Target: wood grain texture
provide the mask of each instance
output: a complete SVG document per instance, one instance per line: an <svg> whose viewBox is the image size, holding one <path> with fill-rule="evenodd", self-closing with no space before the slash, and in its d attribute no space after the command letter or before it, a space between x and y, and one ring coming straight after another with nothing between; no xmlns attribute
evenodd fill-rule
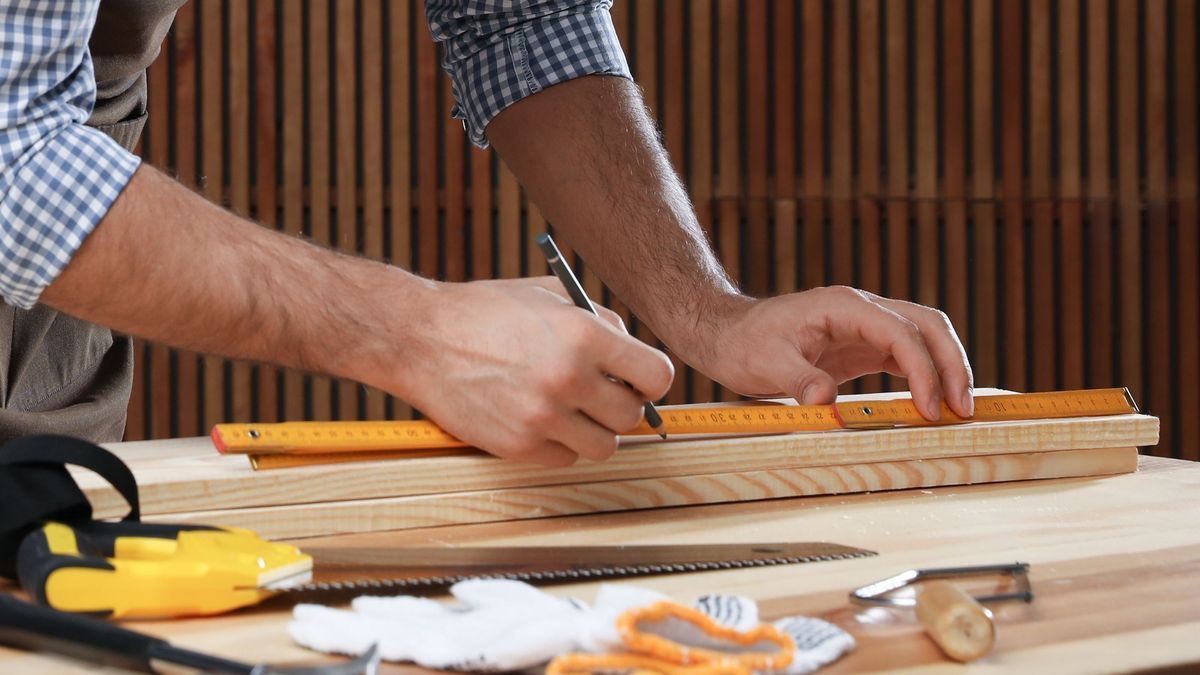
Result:
<svg viewBox="0 0 1200 675"><path fill-rule="evenodd" d="M1031 302L1032 318L1029 332L1031 337L1030 362L1032 369L1031 390L1040 391L1052 390L1056 387L1058 362L1057 353L1053 346L1056 342L1056 319L1058 300L1055 275L1056 226L1054 216L1052 165L1053 129L1051 83L1052 72L1051 55L1052 28L1050 3L1036 2L1030 5L1028 40L1028 81L1029 95L1028 130L1029 198L1031 202L1030 215L1028 296ZM1016 223L1014 227L1024 228L1024 223Z"/></svg>
<svg viewBox="0 0 1200 675"><path fill-rule="evenodd" d="M1145 230L1146 294L1140 311L1146 314L1146 322L1154 328L1146 332L1142 366L1146 381L1145 402L1148 410L1154 410L1168 427L1172 429L1176 413L1169 373L1173 365L1171 342L1175 333L1170 263L1172 242L1169 220L1169 165L1167 84L1168 80L1168 2L1151 2L1144 5L1144 59L1143 78L1144 102L1141 124L1145 130L1144 209ZM1193 297L1189 302L1195 303L1200 301Z"/></svg>
<svg viewBox="0 0 1200 675"><path fill-rule="evenodd" d="M820 0L802 0L800 7L803 35L800 41L801 59L801 113L802 117L801 146L801 174L803 202L802 248L804 259L801 287L808 288L826 285L828 276L826 250L824 197L826 188L825 171L825 121L824 98L826 50L824 12L825 3Z"/></svg>
<svg viewBox="0 0 1200 675"><path fill-rule="evenodd" d="M1002 258L1002 337L998 345L1004 380L1020 391L1028 389L1027 333L1025 209L1022 200L1024 192L1024 138L1023 71L1026 61L1023 48L1022 4L1002 1L997 3L1000 19L997 69L1000 81L999 103L1001 176L1002 218L999 241Z"/></svg>
<svg viewBox="0 0 1200 675"><path fill-rule="evenodd" d="M911 297L909 224L909 127L908 46L906 16L906 3L902 0L886 0L886 47L885 74L887 85L886 94L889 113L886 118L887 158L887 195L888 199L886 236L887 264L886 294L893 297Z"/></svg>
<svg viewBox="0 0 1200 675"><path fill-rule="evenodd" d="M971 187L973 202L971 214L974 221L972 254L974 262L971 323L967 344L977 382L1000 382L998 322L999 304L996 300L998 291L997 234L997 210L993 200L995 196L995 161L994 146L995 126L993 81L994 71L993 0L975 0L971 6L971 96L973 172Z"/></svg>
<svg viewBox="0 0 1200 675"><path fill-rule="evenodd" d="M1089 151L1087 192L1090 224L1089 239L1090 270L1088 275L1089 297L1088 309L1089 319L1093 325L1114 326L1115 308L1114 269L1111 190L1112 153L1109 140L1111 129L1110 95L1111 89L1109 82L1111 33L1108 13L1090 2L1087 8L1088 75L1087 88L1087 135ZM1115 381L1114 361L1116 350L1114 331L1098 331L1090 336L1088 367L1090 378L1089 387L1101 382Z"/></svg>
<svg viewBox="0 0 1200 675"><path fill-rule="evenodd" d="M717 588L756 599L766 620L797 614L829 619L854 634L858 649L827 668L827 672L961 672L961 666L945 663L910 613L857 609L846 603L849 590L909 568L1019 560L1030 562L1035 604L996 605L1000 633L995 652L978 667L996 671L1037 672L1053 663L1055 672L1068 674L1173 668L1182 673L1200 660L1200 644L1194 638L1200 622L1200 504L1193 497L1200 488L1200 467L1192 463L1142 456L1138 472L1101 478L1074 478L723 504L655 511L652 518L640 511L327 537L295 542L303 547L546 546L641 544L750 543L773 539L827 541L879 551L877 557L788 567L769 567L664 576L618 583L652 588L684 603ZM313 662L315 655L296 646L284 630L291 614L288 604L272 604L250 611L202 620L139 623L136 629L167 638L179 646L254 662ZM0 668L10 672L70 674L95 672L85 663L0 649ZM552 595L593 600L601 581L547 586ZM389 672L423 672L390 663Z"/></svg>
<svg viewBox="0 0 1200 675"><path fill-rule="evenodd" d="M1079 476L1101 476L1136 471L1138 459L1136 447L1028 453L779 469L501 489L307 504L163 514L147 517L150 522L180 522L249 528L270 540L540 518L805 496L867 492Z"/></svg>
<svg viewBox="0 0 1200 675"><path fill-rule="evenodd" d="M830 180L828 192L829 198L829 283L855 286L855 233L853 191L853 122L852 36L851 3L833 3L831 17L833 28L827 48L830 65L829 137L830 149L829 165ZM819 166L805 170L817 170Z"/></svg>
<svg viewBox="0 0 1200 675"><path fill-rule="evenodd" d="M1059 77L1058 120L1057 133L1060 173L1058 215L1060 222L1059 254L1057 262L1060 278L1057 294L1060 309L1058 356L1061 373L1061 386L1068 389L1085 386L1085 363L1090 337L1087 332L1084 310L1087 291L1084 272L1087 253L1085 245L1084 224L1082 141L1083 135L1081 57L1082 33L1080 24L1081 6L1078 0L1067 0L1060 5L1056 54Z"/></svg>
<svg viewBox="0 0 1200 675"><path fill-rule="evenodd" d="M1179 202L1178 239L1175 256L1179 277L1178 329L1181 335L1200 335L1200 303L1189 300L1189 294L1200 288L1200 266L1190 262L1193 256L1200 257L1200 147L1200 113L1197 102L1197 91L1200 87L1200 72L1193 28L1198 25L1197 0L1176 0L1174 22L1175 104L1177 125L1174 134L1178 149L1176 173L1178 177L1177 192ZM1178 386L1180 438L1179 445L1180 457L1200 461L1200 387ZM1200 382L1200 340L1180 340L1178 372L1182 382Z"/></svg>
<svg viewBox="0 0 1200 675"><path fill-rule="evenodd" d="M930 306L940 306L938 275L939 244L938 207L936 200L938 189L938 137L937 120L938 108L936 51L937 5L936 0L915 0L914 15L914 81L913 85L916 169L915 174L914 195L916 199L916 279L915 300Z"/></svg>
<svg viewBox="0 0 1200 675"><path fill-rule="evenodd" d="M1118 140L1116 153L1118 210L1117 253L1119 262L1117 324L1120 348L1119 352L1120 378L1136 397L1144 398L1143 332L1145 327L1140 310L1143 301L1142 258L1142 205L1139 187L1141 152L1139 128L1139 106L1143 95L1139 82L1139 52L1138 39L1139 3L1135 0L1117 0L1113 34L1116 45L1114 59L1117 72L1115 121Z"/></svg>
<svg viewBox="0 0 1200 675"><path fill-rule="evenodd" d="M150 515L191 511L439 493L452 486L455 491L621 480L888 461L909 461L942 458L1095 448L1152 446L1158 442L1158 419L1140 415L871 431L837 432L627 444L607 461L554 469L508 462L485 456L437 457L296 468L254 472L244 457L218 456L205 438L127 444L111 446L130 465L139 482L143 513ZM119 498L95 476L80 472L78 479L99 513L110 514L123 508Z"/></svg>
<svg viewBox="0 0 1200 675"><path fill-rule="evenodd" d="M966 23L965 0L951 0L943 6L942 19L943 50L941 57L943 110L942 115L942 183L946 199L943 210L944 226L940 269L942 289L938 303L956 326L961 340L968 345L971 339L969 305L970 287L968 267L971 261L967 215L966 189L967 113L967 47L970 31Z"/></svg>

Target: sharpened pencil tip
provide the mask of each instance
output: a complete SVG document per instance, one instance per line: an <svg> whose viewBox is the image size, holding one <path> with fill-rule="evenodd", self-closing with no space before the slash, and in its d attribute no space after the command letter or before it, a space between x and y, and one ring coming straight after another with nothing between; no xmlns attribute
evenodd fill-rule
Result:
<svg viewBox="0 0 1200 675"><path fill-rule="evenodd" d="M663 431L659 431L658 433L663 440L667 440L667 434Z"/></svg>

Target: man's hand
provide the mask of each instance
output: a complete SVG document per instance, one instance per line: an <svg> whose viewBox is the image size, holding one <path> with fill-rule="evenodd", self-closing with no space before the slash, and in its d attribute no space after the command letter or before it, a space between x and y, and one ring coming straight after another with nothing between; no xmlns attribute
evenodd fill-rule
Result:
<svg viewBox="0 0 1200 675"><path fill-rule="evenodd" d="M405 398L461 439L501 456L563 466L578 457L602 460L615 450L617 433L632 429L641 420L643 400L662 397L674 374L666 355L628 336L616 315L604 309L601 320L571 304L558 280L551 278L447 284L422 279L397 268L329 251L247 222L217 207L148 166L142 167L60 276L46 290L41 299L54 308L132 334L190 350L266 362L357 380ZM616 383L607 376L622 378L638 390Z"/></svg>
<svg viewBox="0 0 1200 675"><path fill-rule="evenodd" d="M662 147L636 85L615 77L584 77L550 87L507 108L487 127L487 135L546 217L616 295L682 359L734 390L753 395L789 394L809 403L832 401L837 383L871 372L887 371L907 377L923 415L937 418L942 394L959 415L971 413L971 373L961 346L945 316L935 310L844 288L823 288L761 301L742 296L710 249L684 189Z"/></svg>
<svg viewBox="0 0 1200 675"><path fill-rule="evenodd" d="M889 299L847 286L821 288L764 300L742 299L710 317L699 317L690 355L697 367L716 380L740 393L759 397L789 395L806 404L831 403L836 396L837 384L866 374L885 372L907 378L918 408L925 417L934 421L940 417L940 403L943 397L954 412L965 417L973 415L973 377L966 354L949 320L942 312L916 304Z"/></svg>
<svg viewBox="0 0 1200 675"><path fill-rule="evenodd" d="M604 321L572 305L557 279L546 277L537 279L489 281L438 285L428 297L420 321L426 325L409 349L416 351L394 379L402 383L399 393L457 437L501 457L558 466L571 464L579 457L603 461L616 450L617 434L633 429L642 419L644 400L661 398L669 388L673 375L672 363L664 354L627 335L617 314L602 309ZM386 380L375 384L395 390ZM627 381L636 391L611 378Z"/></svg>

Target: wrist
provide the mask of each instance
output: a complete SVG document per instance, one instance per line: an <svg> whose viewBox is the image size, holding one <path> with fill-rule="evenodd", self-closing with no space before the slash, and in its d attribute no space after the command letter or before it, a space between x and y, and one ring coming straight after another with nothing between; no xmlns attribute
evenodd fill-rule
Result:
<svg viewBox="0 0 1200 675"><path fill-rule="evenodd" d="M680 306L681 311L672 323L672 327L662 338L673 352L691 366L707 374L719 370L718 364L727 354L724 348L729 342L728 336L737 331L736 326L757 301L753 298L734 290L724 292L715 292Z"/></svg>
<svg viewBox="0 0 1200 675"><path fill-rule="evenodd" d="M336 358L331 370L336 375L382 389L411 402L413 393L421 390L422 363L427 361L432 345L430 312L438 304L443 285L395 267L364 261L371 269L362 271L363 283L350 283L350 287L357 296L347 303L351 311L340 323L341 341L346 347L342 358Z"/></svg>

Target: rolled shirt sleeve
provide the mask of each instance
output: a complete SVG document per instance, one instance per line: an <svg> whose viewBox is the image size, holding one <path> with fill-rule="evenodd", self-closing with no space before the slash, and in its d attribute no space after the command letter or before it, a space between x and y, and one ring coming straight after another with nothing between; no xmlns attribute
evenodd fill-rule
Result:
<svg viewBox="0 0 1200 675"><path fill-rule="evenodd" d="M485 129L495 116L512 104L549 86L587 75L604 74L630 78L629 69L610 16L611 0L578 1L552 0L426 0L426 14L433 37L444 47L442 66L450 75L455 102L451 115L462 120L472 142L480 147L487 147Z"/></svg>
<svg viewBox="0 0 1200 675"><path fill-rule="evenodd" d="M87 42L97 15L98 0L7 0L0 4L0 297L10 304L29 309L63 270L90 233L105 215L139 166L139 159L100 131L84 126L95 103L96 84Z"/></svg>

